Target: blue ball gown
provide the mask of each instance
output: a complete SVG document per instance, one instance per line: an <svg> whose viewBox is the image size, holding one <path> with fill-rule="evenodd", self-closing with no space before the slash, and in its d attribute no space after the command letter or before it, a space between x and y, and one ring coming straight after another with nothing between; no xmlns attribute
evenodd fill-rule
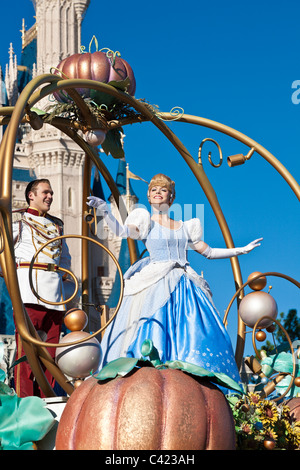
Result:
<svg viewBox="0 0 300 470"><path fill-rule="evenodd" d="M140 208L131 212L126 221L127 226L133 224L139 228L140 239L144 240L149 256L133 264L125 274L124 297L120 308L114 320L106 329L101 344L103 355L101 367L120 357L141 358L141 347L144 340L151 339L163 363L167 361L182 361L199 366L211 372L225 374L237 383L240 379L229 336L213 303L208 283L190 267L187 258L188 247L201 240L202 232L200 219L191 219L185 222L177 229L169 229L151 220L149 212Z"/></svg>

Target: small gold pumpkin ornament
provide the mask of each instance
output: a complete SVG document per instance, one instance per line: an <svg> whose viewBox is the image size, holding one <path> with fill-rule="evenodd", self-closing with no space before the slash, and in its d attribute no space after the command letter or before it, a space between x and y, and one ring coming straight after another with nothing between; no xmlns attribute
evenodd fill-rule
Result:
<svg viewBox="0 0 300 470"><path fill-rule="evenodd" d="M260 342L263 342L266 338L266 333L263 331L260 330L256 332L256 340Z"/></svg>
<svg viewBox="0 0 300 470"><path fill-rule="evenodd" d="M72 308L66 312L64 319L64 323L67 328L72 331L79 331L83 330L86 326L88 321L87 315L83 310L76 308Z"/></svg>
<svg viewBox="0 0 300 470"><path fill-rule="evenodd" d="M275 444L276 445L274 440L270 438L266 438L264 441L264 448L267 450L272 450L275 448Z"/></svg>
<svg viewBox="0 0 300 470"><path fill-rule="evenodd" d="M294 383L296 387L300 387L300 377L295 377L294 382Z"/></svg>
<svg viewBox="0 0 300 470"><path fill-rule="evenodd" d="M250 280L254 278L257 276L263 273L258 272L254 272L249 275L247 280L249 284L248 284L251 289L256 291L260 291L261 290L266 286L267 282L267 280L265 276L258 277L258 278L252 281Z"/></svg>

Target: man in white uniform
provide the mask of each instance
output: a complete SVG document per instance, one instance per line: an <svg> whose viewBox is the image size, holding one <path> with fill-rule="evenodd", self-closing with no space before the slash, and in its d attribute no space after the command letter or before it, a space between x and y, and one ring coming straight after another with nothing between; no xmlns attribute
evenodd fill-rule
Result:
<svg viewBox="0 0 300 470"><path fill-rule="evenodd" d="M13 223L13 234L15 246L15 256L21 297L27 312L36 330L42 335L42 339L50 343L58 343L65 309L65 305L52 305L42 301L61 302L63 298L63 285L61 273L57 272L58 265L70 270L71 259L65 239L61 239L48 244L38 255L35 260L31 276L33 286L38 298L32 290L29 280L29 268L32 258L43 244L52 239L63 234L63 222L59 219L48 214L53 198L53 192L49 179L33 180L26 188L25 195L29 208L22 212L19 220ZM15 368L15 386L17 394L21 397L33 395L44 396L34 379L31 369L27 361L18 364ZM20 338L16 330L17 360L24 355ZM54 378L46 370L45 374L52 388L54 384ZM49 348L49 352L54 359L55 356L55 348Z"/></svg>

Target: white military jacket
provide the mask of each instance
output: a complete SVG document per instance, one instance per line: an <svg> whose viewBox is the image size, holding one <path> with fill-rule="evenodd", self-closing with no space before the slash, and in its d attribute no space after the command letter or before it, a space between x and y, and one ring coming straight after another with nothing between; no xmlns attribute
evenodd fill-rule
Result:
<svg viewBox="0 0 300 470"><path fill-rule="evenodd" d="M57 265L70 270L71 259L65 239L61 239L54 242L50 243L39 253L34 262L37 267L46 267L47 270L33 268L31 277L33 288L40 298L40 300L34 293L30 285L29 278L29 267L33 257L41 246L51 239L63 234L63 222L59 219L49 215L44 216L40 216L36 209L28 208L26 212L23 212L17 221L13 223L13 233L18 281L23 303L39 304L51 309L65 310L65 305L53 305L42 301L41 299L53 302L61 302L64 298L62 278L63 274L56 271Z"/></svg>

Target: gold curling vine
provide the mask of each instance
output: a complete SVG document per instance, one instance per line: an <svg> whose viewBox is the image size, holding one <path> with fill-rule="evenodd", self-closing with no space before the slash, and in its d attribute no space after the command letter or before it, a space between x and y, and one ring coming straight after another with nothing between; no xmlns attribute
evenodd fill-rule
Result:
<svg viewBox="0 0 300 470"><path fill-rule="evenodd" d="M103 48L99 50L98 47L99 46L98 41L95 35L94 34L89 44L89 53L91 53L91 51L93 43L95 44L95 52L101 52L105 53L106 57L110 60L112 67L114 67L116 59L116 57L121 57L121 53L118 51L114 52L109 48ZM82 45L80 47L80 53L82 53L82 54L86 52L86 47Z"/></svg>

